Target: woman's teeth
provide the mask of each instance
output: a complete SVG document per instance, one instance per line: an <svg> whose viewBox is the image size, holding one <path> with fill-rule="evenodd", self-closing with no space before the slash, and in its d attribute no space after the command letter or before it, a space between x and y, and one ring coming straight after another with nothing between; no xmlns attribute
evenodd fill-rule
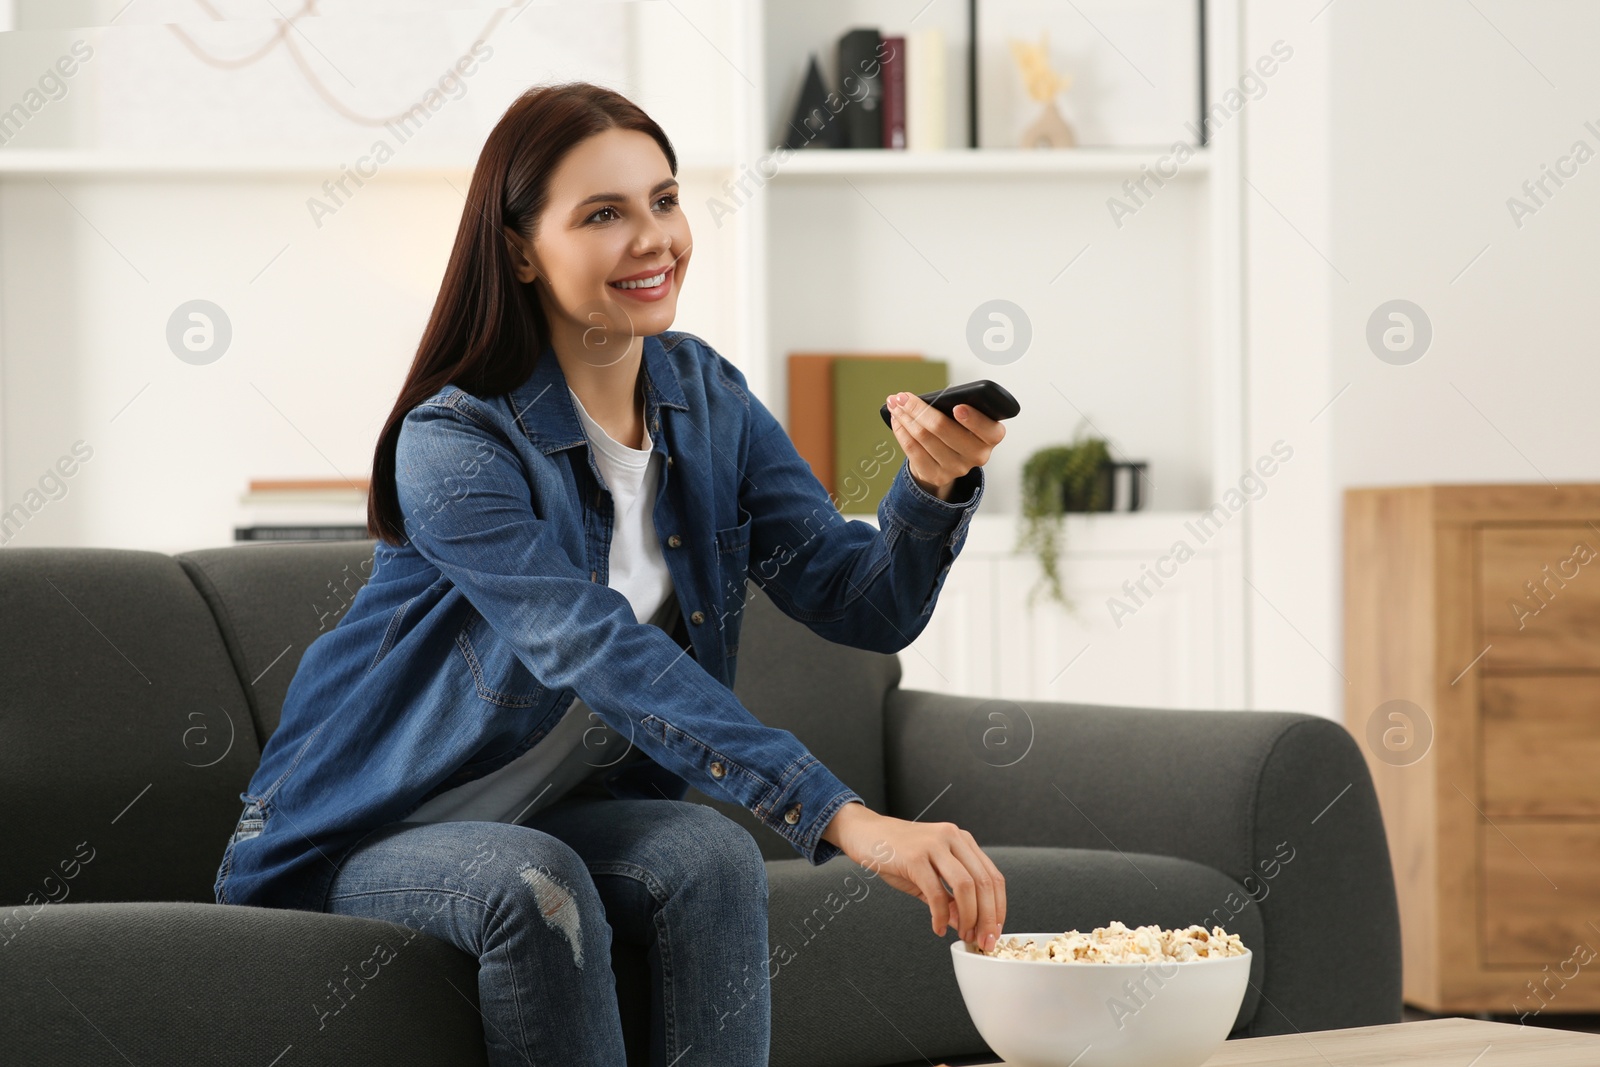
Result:
<svg viewBox="0 0 1600 1067"><path fill-rule="evenodd" d="M635 281L628 281L609 283L615 287L625 289L651 288L661 285L667 275L664 271L652 277Z"/></svg>

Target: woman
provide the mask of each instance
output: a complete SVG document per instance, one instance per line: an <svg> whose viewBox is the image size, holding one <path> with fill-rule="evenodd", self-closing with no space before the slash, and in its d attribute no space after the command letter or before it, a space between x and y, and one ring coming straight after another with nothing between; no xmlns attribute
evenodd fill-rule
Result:
<svg viewBox="0 0 1600 1067"><path fill-rule="evenodd" d="M682 800L690 785L747 808L814 865L843 853L929 906L933 929L991 946L1005 919L1004 878L970 835L951 824L908 821L874 813L789 732L764 726L731 694L746 581L755 580L782 610L832 641L893 653L922 631L983 487L983 467L1004 428L961 406L952 419L909 394L894 398L893 431L907 457L879 510L882 528L845 520L738 369L694 335L669 331L693 246L677 197L675 153L662 130L620 94L580 82L532 89L514 102L486 139L436 305L375 454L368 524L377 539L373 574L338 624L305 651L219 867L217 900L384 918L449 941L479 958L479 999L491 1063L625 1063L610 955L612 932L646 949L652 986L651 1063L766 1064L770 1027L765 867L750 833L712 807ZM760 989L726 1000L736 977L761 975Z"/></svg>

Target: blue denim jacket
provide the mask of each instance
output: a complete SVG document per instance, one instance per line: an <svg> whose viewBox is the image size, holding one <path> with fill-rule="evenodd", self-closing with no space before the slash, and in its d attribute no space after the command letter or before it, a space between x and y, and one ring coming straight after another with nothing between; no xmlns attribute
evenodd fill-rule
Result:
<svg viewBox="0 0 1600 1067"><path fill-rule="evenodd" d="M577 697L643 754L602 779L611 796L683 798L689 785L749 810L816 866L840 852L819 836L840 805L859 798L789 731L764 726L732 693L748 577L781 609L830 641L889 654L901 650L923 630L983 493L981 465L959 479L948 503L917 487L904 460L878 511L880 527L844 516L739 370L693 334L671 331L643 340L647 432L665 461L652 516L684 618L675 633L638 621L625 595L607 585L613 509L554 352L548 345L527 380L508 394L488 400L448 385L405 415L397 442L396 483L408 544L377 543L371 575L336 626L309 645L289 686L280 721L241 800L246 806L222 856L215 887L217 902L321 910L339 861L369 832L405 817L431 796L502 767L543 738ZM872 463L893 458L892 434L887 439Z"/></svg>

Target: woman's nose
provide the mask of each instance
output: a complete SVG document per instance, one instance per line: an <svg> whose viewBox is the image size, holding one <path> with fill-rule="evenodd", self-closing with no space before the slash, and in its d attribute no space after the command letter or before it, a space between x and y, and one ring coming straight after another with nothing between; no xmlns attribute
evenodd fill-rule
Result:
<svg viewBox="0 0 1600 1067"><path fill-rule="evenodd" d="M673 237L662 225L652 223L639 236L640 251L649 252L658 249L671 248L673 241Z"/></svg>

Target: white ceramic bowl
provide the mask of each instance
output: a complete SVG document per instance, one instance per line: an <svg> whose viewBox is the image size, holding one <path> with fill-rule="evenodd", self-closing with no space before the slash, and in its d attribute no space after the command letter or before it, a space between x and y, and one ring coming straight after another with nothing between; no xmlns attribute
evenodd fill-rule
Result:
<svg viewBox="0 0 1600 1067"><path fill-rule="evenodd" d="M1117 963L1003 959L971 952L959 939L950 945L956 978L972 1021L991 1049L1011 1067L1198 1067L1217 1050L1233 1027L1247 987L1251 955L1162 963ZM1003 938L1030 939L1043 946L1057 933L1004 933Z"/></svg>

